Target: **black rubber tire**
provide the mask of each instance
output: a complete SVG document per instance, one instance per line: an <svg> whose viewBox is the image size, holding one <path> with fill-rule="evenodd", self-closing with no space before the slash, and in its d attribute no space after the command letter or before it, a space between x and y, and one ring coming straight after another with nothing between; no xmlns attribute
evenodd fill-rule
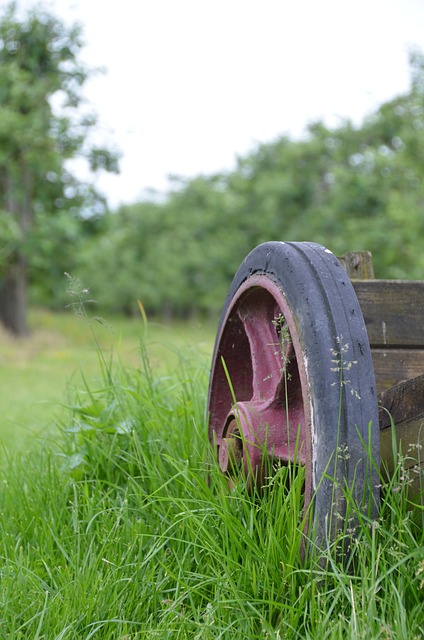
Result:
<svg viewBox="0 0 424 640"><path fill-rule="evenodd" d="M223 308L214 351L209 389L208 409L213 412L216 393L215 372L221 357L219 340L227 312L238 289L251 276L263 274L273 280L284 294L295 319L308 379L311 419L310 446L313 454L310 472L313 517L309 519L309 535L319 548L324 549L342 526L346 513L345 488L351 487L355 497L370 517L377 517L379 494L377 489L380 439L375 381L370 348L364 320L355 292L345 271L335 256L323 246L307 242L267 242L255 248L245 259L236 273ZM375 463L373 468L363 444L368 446ZM212 444L214 439L213 428L208 435ZM341 366L337 366L337 353L341 359Z"/></svg>

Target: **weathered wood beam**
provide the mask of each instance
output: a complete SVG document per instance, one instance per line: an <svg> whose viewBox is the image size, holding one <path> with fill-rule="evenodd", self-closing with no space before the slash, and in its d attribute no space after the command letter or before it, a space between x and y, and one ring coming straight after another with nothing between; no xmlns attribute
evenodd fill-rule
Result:
<svg viewBox="0 0 424 640"><path fill-rule="evenodd" d="M424 348L423 314L424 310L424 281L384 280L357 280L352 282L364 317L370 344L372 348L398 347L403 348Z"/></svg>
<svg viewBox="0 0 424 640"><path fill-rule="evenodd" d="M379 394L380 457L382 470L387 471L389 476L393 474L398 464L402 464L402 468L409 477L410 487L409 496L413 498L417 496L422 499L424 484L424 375L403 382Z"/></svg>

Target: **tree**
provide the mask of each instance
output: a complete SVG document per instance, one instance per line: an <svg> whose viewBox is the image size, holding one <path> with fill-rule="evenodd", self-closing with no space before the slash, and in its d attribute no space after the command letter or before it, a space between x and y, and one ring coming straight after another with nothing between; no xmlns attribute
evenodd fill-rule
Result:
<svg viewBox="0 0 424 640"><path fill-rule="evenodd" d="M424 56L415 50L411 57L412 82L409 91L382 105L358 127L347 121L332 129L319 122L311 123L305 137L297 142L283 136L270 143L257 145L249 154L239 158L235 169L225 174L173 180L173 187L164 198L126 206L105 218L101 234L85 243L78 274L89 287L102 309L128 313L138 312L136 301L139 297L149 314L184 318L194 314L207 314L217 319L233 276L244 257L259 243L270 240L311 240L327 245L337 256L349 251L366 249L372 251L375 271L379 278L424 278L424 254L421 247L424 229ZM9 247L13 246L14 231L9 229Z"/></svg>
<svg viewBox="0 0 424 640"><path fill-rule="evenodd" d="M9 330L18 335L25 335L28 331L26 307L29 272L34 239L37 235L37 225L40 220L44 225L48 217L70 216L78 220L81 212L86 216L102 212L105 207L101 196L92 189L74 178L67 169L66 161L79 155L86 158L92 170L118 171L117 156L106 149L96 148L88 144L89 134L96 124L96 118L82 108L83 99L81 89L91 73L79 62L78 56L82 47L81 29L76 25L69 27L40 7L29 12L25 18L18 18L16 2L12 2L7 7L0 24L0 234L4 239L0 248L0 320Z"/></svg>

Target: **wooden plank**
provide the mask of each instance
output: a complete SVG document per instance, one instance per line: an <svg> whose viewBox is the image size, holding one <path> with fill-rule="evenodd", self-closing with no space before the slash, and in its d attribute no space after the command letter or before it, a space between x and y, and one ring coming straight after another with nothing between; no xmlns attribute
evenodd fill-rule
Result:
<svg viewBox="0 0 424 640"><path fill-rule="evenodd" d="M353 280L352 282L363 313L371 346L380 348L411 347L409 348L424 347L424 333L423 329L424 307L424 281L378 280Z"/></svg>
<svg viewBox="0 0 424 640"><path fill-rule="evenodd" d="M394 434L390 427L380 432L380 461L382 473L386 475L389 482L398 467L401 472L408 484L408 498L419 504L424 504L424 414L395 425ZM399 456L396 460L393 450L393 436L396 442L396 450Z"/></svg>
<svg viewBox="0 0 424 640"><path fill-rule="evenodd" d="M368 335L371 345L377 347L393 347L402 346L417 347L424 346L423 318L424 310L424 281L367 280L352 282L355 289L367 327Z"/></svg>
<svg viewBox="0 0 424 640"><path fill-rule="evenodd" d="M411 469L418 465L423 466L424 448L424 413L422 415L400 424L396 424L396 444L398 453L405 457L406 468ZM393 452L392 431L390 427L380 432L380 458L387 466L388 471L392 473L397 462L394 458Z"/></svg>
<svg viewBox="0 0 424 640"><path fill-rule="evenodd" d="M415 378L396 385L378 396L380 411L380 430L389 429L392 419L396 425L401 424L424 414L424 374Z"/></svg>
<svg viewBox="0 0 424 640"><path fill-rule="evenodd" d="M423 461L424 441L424 415L417 421L412 421L408 424L396 425L395 434L397 451L401 453L399 459L394 459L392 444L392 429L387 429L381 432L380 437L380 449L381 473L386 476L388 483L395 473L395 469L399 469L404 477L404 482L408 482L408 499L419 504L424 504L424 459ZM412 448L413 446L422 448ZM416 439L415 443L413 435Z"/></svg>
<svg viewBox="0 0 424 640"><path fill-rule="evenodd" d="M424 322L424 281L414 281L374 280L372 257L368 252L355 252L339 258L354 286L364 317L371 346L379 400L380 454L382 471L387 473L388 482L397 468L399 472L399 482L407 482L409 500L424 505Z"/></svg>
<svg viewBox="0 0 424 640"><path fill-rule="evenodd" d="M399 383L424 374L424 349L372 349L372 355L378 393Z"/></svg>
<svg viewBox="0 0 424 640"><path fill-rule="evenodd" d="M379 395L380 449L381 469L388 473L389 479L397 467L400 464L406 480L409 484L408 496L412 500L418 499L420 503L423 499L424 477L424 375L418 377L395 386ZM395 456L393 444L395 440L395 450L400 457ZM395 426L393 432L392 425L392 420Z"/></svg>

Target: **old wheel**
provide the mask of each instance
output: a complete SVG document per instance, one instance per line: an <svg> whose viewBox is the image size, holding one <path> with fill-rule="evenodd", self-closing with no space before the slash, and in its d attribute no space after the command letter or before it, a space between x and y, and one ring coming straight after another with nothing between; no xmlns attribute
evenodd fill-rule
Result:
<svg viewBox="0 0 424 640"><path fill-rule="evenodd" d="M309 518L309 534L321 549L334 536L346 511L345 488L350 487L359 503L366 504L370 516L377 507L371 490L378 482L371 468L363 443L369 446L378 465L379 435L375 383L369 343L361 311L349 278L334 255L322 246L311 243L268 242L259 246L248 255L235 275L222 312L213 357L208 400L210 442L216 449L221 470L231 479L240 470L248 486L260 482L265 458L305 465L304 503L307 509L312 506L313 517Z"/></svg>

